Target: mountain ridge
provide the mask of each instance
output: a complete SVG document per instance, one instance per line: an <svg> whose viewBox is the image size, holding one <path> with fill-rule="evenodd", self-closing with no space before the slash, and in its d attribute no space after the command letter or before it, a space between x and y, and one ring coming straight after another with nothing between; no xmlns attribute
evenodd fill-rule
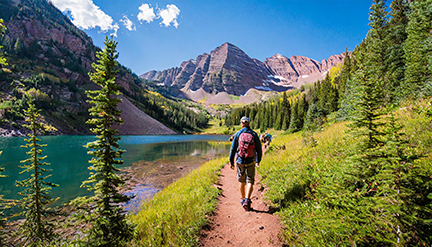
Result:
<svg viewBox="0 0 432 247"><path fill-rule="evenodd" d="M153 82L158 86L164 86L169 87L171 95L191 99L190 94L201 88L208 94L216 94L222 92L237 96L244 95L252 88L263 91L285 91L293 88L297 88L306 83L314 82L325 78L325 73L338 64L343 62L345 53L330 56L327 60L324 58L321 62L302 56L292 56L289 58L280 54L276 54L270 58L266 58L264 62L254 58L250 58L245 52L238 47L226 41L225 43L211 51L210 54L204 53L196 58L185 61L181 63L180 67L175 67L159 71L154 70L141 74L140 78L149 82Z"/></svg>

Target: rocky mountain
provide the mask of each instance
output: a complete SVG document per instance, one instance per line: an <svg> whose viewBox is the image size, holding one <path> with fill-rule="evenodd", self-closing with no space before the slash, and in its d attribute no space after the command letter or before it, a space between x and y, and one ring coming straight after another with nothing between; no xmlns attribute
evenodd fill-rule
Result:
<svg viewBox="0 0 432 247"><path fill-rule="evenodd" d="M255 59L251 59L247 54L235 45L229 43L225 43L214 50L209 54L205 53L199 56L194 60L185 61L178 67L169 69L162 71L150 71L140 76L140 78L150 81L156 81L164 85L174 88L175 92L180 93L179 90L183 92L191 91L195 91L202 88L209 93L227 92L236 95L244 94L248 89L253 88L270 87L269 90L276 90L281 88L275 84L267 85L264 81L268 80L267 76L269 73L263 63Z"/></svg>
<svg viewBox="0 0 432 247"><path fill-rule="evenodd" d="M278 54L266 59L264 63L266 67L272 73L271 77L279 78L282 82L284 86L291 86L297 88L306 83L314 82L318 80L322 80L330 69L340 63L342 63L345 57L345 53L338 55L334 55L330 57L326 60L324 59L321 63L315 60L302 56L291 56L289 59L285 56Z"/></svg>
<svg viewBox="0 0 432 247"><path fill-rule="evenodd" d="M85 122L89 118L88 111L89 106L85 91L95 89L96 85L90 81L88 74L92 69L91 63L97 62L95 54L101 49L94 45L92 39L84 32L73 25L69 18L60 11L48 0L0 0L0 16L8 30L0 38L1 51L6 59L9 66L0 67L0 135L7 136L25 134L26 130L21 127L24 123L23 110L26 106L24 93L31 91L37 100L37 106L42 109L43 121L52 128L47 134L91 134L89 127ZM158 130L152 133L165 134L173 134L172 130L164 126L160 121L169 122L165 121L166 109L159 105L155 105L156 99L141 86L142 81L128 69L120 65L116 81L123 87L122 93L127 97L119 108L123 110L122 116L125 122L133 122L138 118L149 124L137 127L133 125L121 127L121 134L141 134L151 132L150 128ZM136 104L149 105L148 101L152 101L152 108L143 107L139 108L133 107L129 100L133 100ZM190 114L188 118L180 116L183 120L174 119L180 124L184 121L193 122L189 118L195 118ZM141 111L148 110L149 116ZM151 116L156 117L159 121L155 120Z"/></svg>
<svg viewBox="0 0 432 247"><path fill-rule="evenodd" d="M160 86L168 86L172 95L189 98L193 98L192 94L201 89L208 94L215 94L223 92L233 95L245 95L248 90L253 89L264 91L285 91L295 87L299 87L303 84L324 78L327 71L334 66L344 61L345 53L338 55L331 56L328 60L323 60L321 63L312 59L302 56L292 56L288 58L282 55L278 54L266 59L264 62L251 58L243 51L235 45L229 43L225 43L208 54L204 53L193 60L184 61L180 66L161 71L152 71L142 74L140 78L150 81L155 82Z"/></svg>

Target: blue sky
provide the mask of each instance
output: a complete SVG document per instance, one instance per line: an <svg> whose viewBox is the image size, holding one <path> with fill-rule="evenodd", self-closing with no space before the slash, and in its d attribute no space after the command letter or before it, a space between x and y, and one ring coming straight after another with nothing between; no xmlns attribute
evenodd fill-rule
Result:
<svg viewBox="0 0 432 247"><path fill-rule="evenodd" d="M288 0L282 1L226 0L170 0L166 1L120 0L51 0L57 7L68 15L74 23L89 35L97 46L103 47L103 41L106 35L116 35L115 39L118 43L117 49L120 55L119 62L139 75L151 70L161 70L179 66L184 61L195 58L204 53L208 53L225 42L229 42L239 47L251 57L262 61L276 54L281 54L289 57L293 55L301 55L320 61L332 55L344 52L347 46L351 52L365 37L369 28L369 8L372 4L372 0Z"/></svg>

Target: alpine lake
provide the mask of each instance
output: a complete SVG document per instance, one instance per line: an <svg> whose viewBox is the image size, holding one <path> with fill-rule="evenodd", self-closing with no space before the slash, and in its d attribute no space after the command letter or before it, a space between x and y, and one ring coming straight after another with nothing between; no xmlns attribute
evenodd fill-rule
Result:
<svg viewBox="0 0 432 247"><path fill-rule="evenodd" d="M142 200L149 199L156 193L168 185L209 160L220 157L226 157L227 161L230 147L229 136L221 135L161 135L159 136L122 136L119 142L120 148L125 151L122 156L123 164L118 167L128 179L128 186L120 189L124 194L135 195L134 199L125 206L127 210L133 210L137 208ZM51 164L43 167L52 170L44 175L51 175L44 180L57 184L50 192L50 197L59 199L51 206L59 206L77 197L93 195L87 189L81 187L82 183L89 178L90 172L88 167L92 165L88 162L92 157L87 152L86 144L96 140L96 136L42 136L39 143L48 145L43 148L42 156L48 157L42 161ZM0 167L6 168L2 175L8 176L0 179L0 194L5 199L20 199L19 192L24 189L16 187L16 181L22 181L30 176L30 172L23 172L21 161L30 157L26 153L30 149L20 147L26 144L23 137L0 137L0 148L3 152L0 156ZM5 211L7 215L19 209L12 209L12 212Z"/></svg>

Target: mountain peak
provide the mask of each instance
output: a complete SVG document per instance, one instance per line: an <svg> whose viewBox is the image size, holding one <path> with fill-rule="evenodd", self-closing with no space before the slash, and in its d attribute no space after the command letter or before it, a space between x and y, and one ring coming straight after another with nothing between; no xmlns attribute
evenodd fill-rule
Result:
<svg viewBox="0 0 432 247"><path fill-rule="evenodd" d="M270 90L285 91L294 87L299 87L303 84L322 79L322 69L331 66L341 59L332 59L331 65L326 64L323 66L318 62L305 56L292 56L289 58L280 54L276 54L271 57L266 59L264 63L256 59L250 58L243 50L231 43L226 42L216 48L208 54L205 53L197 57L196 60L190 60L183 62L182 66L155 73L151 71L139 76L149 81L155 81L171 87L172 92L174 96L188 97L187 95L201 89L210 94L216 94L223 92L234 95L243 95L251 88L268 91Z"/></svg>

